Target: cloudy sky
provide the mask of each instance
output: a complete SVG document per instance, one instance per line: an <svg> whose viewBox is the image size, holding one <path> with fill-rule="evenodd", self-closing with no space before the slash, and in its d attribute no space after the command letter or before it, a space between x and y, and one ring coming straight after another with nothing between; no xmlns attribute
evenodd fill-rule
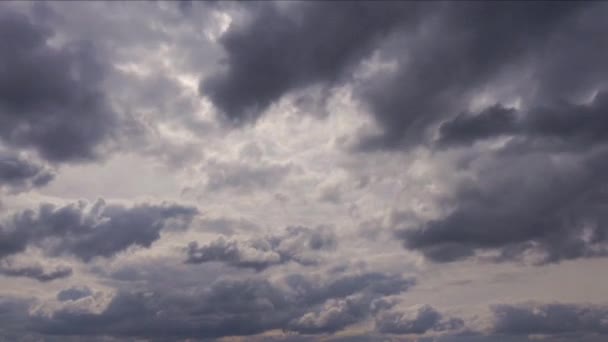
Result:
<svg viewBox="0 0 608 342"><path fill-rule="evenodd" d="M18 2L0 3L0 341L404 341L447 342L604 341L608 340L608 48L608 3L604 2L263 2Z"/></svg>

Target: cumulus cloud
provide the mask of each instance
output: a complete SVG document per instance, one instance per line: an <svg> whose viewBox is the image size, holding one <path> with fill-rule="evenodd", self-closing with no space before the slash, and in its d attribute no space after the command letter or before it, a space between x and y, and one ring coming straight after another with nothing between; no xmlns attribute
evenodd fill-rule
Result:
<svg viewBox="0 0 608 342"><path fill-rule="evenodd" d="M608 95L605 91L595 94L590 104L577 104L565 102L550 104L537 108L533 108L524 113L518 113L517 109L504 107L499 104L489 107L474 115L468 115L462 114L441 125L439 144L444 145L456 145L469 144L485 139L506 136L512 136L527 140L545 142L544 147L551 149L575 149L604 142L608 137L606 130L608 123L604 114L608 109Z"/></svg>
<svg viewBox="0 0 608 342"><path fill-rule="evenodd" d="M472 99L484 89L501 87L502 82L510 76L513 83L520 84L518 71L537 67L539 78L533 80L542 86L548 85L541 70L551 67L558 69L567 68L579 54L564 49L568 44L562 41L554 43L554 38L576 28L575 18L587 7L579 4L563 3L558 6L548 6L542 3L527 4L505 3L500 4L472 3L463 6L455 3L444 3L426 19L416 31L402 33L400 41L391 44L393 51L386 52L387 58L400 61L398 71L363 86L362 93L384 130L381 135L369 138L363 143L365 148L393 148L416 145L432 136L430 129L440 120L466 109ZM542 58L555 53L565 53L565 58L552 60L555 65ZM586 39L588 35L581 32L579 38ZM575 34L569 39L577 39Z"/></svg>
<svg viewBox="0 0 608 342"><path fill-rule="evenodd" d="M407 340L447 342L605 341L607 316L602 289L608 278L601 272L608 258L608 173L607 106L608 5L601 2L392 2L276 2L203 4L184 2L6 3L0 19L0 194L0 276L0 340L88 341L117 340L212 340L238 336L253 341L366 341ZM570 304L512 304L537 297L574 302ZM173 202L180 196L206 210L202 219L196 207ZM91 204L74 198L111 197ZM505 301L484 311L489 300ZM196 217L197 231L186 230ZM566 279L593 279L579 284ZM300 116L318 110L325 115ZM576 303L582 298L598 304Z"/></svg>
<svg viewBox="0 0 608 342"><path fill-rule="evenodd" d="M494 261L531 259L534 263L541 264L571 259L605 256L608 252L605 209L606 167L605 159L607 150L605 129L606 93L600 91L586 104L559 101L523 111L496 104L474 115L464 113L442 124L439 131L438 148L461 152L477 142L483 143L500 138L509 139L501 147L491 150L478 149L464 168L472 173L472 177L458 185L452 199L453 209L448 215L399 232L406 247L420 251L433 261L452 261L475 255L479 251L499 252Z"/></svg>
<svg viewBox="0 0 608 342"><path fill-rule="evenodd" d="M11 192L17 192L26 191L29 189L46 185L55 178L55 174L43 166L14 154L0 150L0 188L8 189Z"/></svg>
<svg viewBox="0 0 608 342"><path fill-rule="evenodd" d="M283 264L292 261L304 265L315 265L318 261L315 252L334 248L337 243L336 236L330 228L326 227L309 228L295 226L287 227L285 233L258 238L243 240L226 240L223 236L206 245L200 246L194 241L187 246L187 263L196 264L210 262L223 262L234 267L243 268L249 268L260 271L272 266Z"/></svg>
<svg viewBox="0 0 608 342"><path fill-rule="evenodd" d="M48 335L64 335L93 336L101 334L121 338L212 338L224 336L247 336L275 329L284 329L291 325L296 331L305 331L305 327L296 322L307 322L306 314L322 305L325 309L342 302L349 302L358 296L366 298L365 305L373 300L405 291L413 285L413 280L399 277L371 273L344 277L320 283L312 280L301 279L289 282L286 287L264 280L218 280L206 288L198 289L193 293L179 292L169 293L124 291L117 293L106 308L101 313L91 313L60 308L50 316L33 315L28 318L34 331ZM332 323L340 327L366 318L368 310L361 307L357 313L356 305L342 310L352 310L357 319L330 319ZM304 283L309 284L307 288L301 287Z"/></svg>
<svg viewBox="0 0 608 342"><path fill-rule="evenodd" d="M200 91L230 118L236 121L255 119L269 106L293 90L315 84L330 86L351 84L357 99L366 104L382 131L378 135L364 137L359 147L367 151L425 146L448 153L468 153L469 161L457 166L470 174L469 179L455 186L455 193L449 196L447 214L397 233L407 248L420 251L433 261L454 261L485 252L499 254L490 260L499 261L531 258L538 264L606 255L604 202L605 174L604 151L605 140L606 81L608 70L600 57L608 52L608 44L599 38L608 28L602 17L608 10L603 3L561 3L556 6L540 3L461 4L451 3L414 4L386 3L370 5L358 2L335 4L314 3L279 6L273 3L246 7L246 16L232 23L220 41L226 53L225 70L202 81ZM345 77L366 62L373 64L374 58L393 63L393 71L358 80ZM482 148L465 152L441 149L447 147L471 148L474 142L491 143L494 138L510 138L506 146L498 149ZM323 198L336 201L337 195L328 190ZM470 114L472 106L481 108L476 115Z"/></svg>
<svg viewBox="0 0 608 342"><path fill-rule="evenodd" d="M36 210L26 210L15 214L0 224L0 256L3 257L22 252L29 246L40 247L48 256L72 255L86 262L96 257L109 257L132 246L150 247L152 243L160 238L160 232L167 227L185 228L197 212L196 208L170 204L159 205L145 204L129 207L115 204L107 205L102 199L91 205L82 202L59 207L49 204L43 204Z"/></svg>
<svg viewBox="0 0 608 342"><path fill-rule="evenodd" d="M2 11L0 18L0 31L3 37L0 47L4 67L0 70L0 140L9 146L33 149L43 158L53 162L78 161L95 159L100 145L111 135L117 124L117 117L106 99L101 83L104 77L104 63L99 60L93 42L76 41L57 46L49 41L53 36L53 30L32 20L23 14L8 10Z"/></svg>
<svg viewBox="0 0 608 342"><path fill-rule="evenodd" d="M309 312L294 320L289 325L289 329L304 334L309 334L332 333L341 330L350 325L361 321L371 313L371 302L369 297L362 295L355 295L340 299L331 299L325 302L317 311Z"/></svg>
<svg viewBox="0 0 608 342"><path fill-rule="evenodd" d="M464 327L464 320L457 318L449 318L445 317L439 312L429 305L424 305L411 312L387 311L383 312L376 318L375 322L376 328L379 332L393 334L423 334L429 331L438 331L457 330Z"/></svg>
<svg viewBox="0 0 608 342"><path fill-rule="evenodd" d="M553 304L537 304L530 304L511 305L507 304L493 306L492 310L495 320L493 331L497 333L516 335L532 335L536 334L554 336L569 334L573 333L580 337L590 334L608 335L608 308L596 305L572 304L557 303Z"/></svg>

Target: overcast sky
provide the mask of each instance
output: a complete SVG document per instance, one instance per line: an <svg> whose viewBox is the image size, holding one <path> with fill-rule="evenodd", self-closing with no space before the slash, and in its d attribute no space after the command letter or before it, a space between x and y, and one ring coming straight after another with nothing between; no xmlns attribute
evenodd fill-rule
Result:
<svg viewBox="0 0 608 342"><path fill-rule="evenodd" d="M608 340L608 22L608 2L266 2L41 2L0 2L0 341L274 341L599 342Z"/></svg>

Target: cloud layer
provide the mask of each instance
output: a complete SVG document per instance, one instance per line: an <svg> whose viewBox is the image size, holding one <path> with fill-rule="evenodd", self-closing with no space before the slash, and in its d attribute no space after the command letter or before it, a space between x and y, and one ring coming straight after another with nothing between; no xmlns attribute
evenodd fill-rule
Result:
<svg viewBox="0 0 608 342"><path fill-rule="evenodd" d="M381 1L297 2L5 2L0 11L0 341L354 341L523 342L527 341L602 342L608 337L608 303L606 299L608 255L608 70L608 4L601 2L407 2Z"/></svg>

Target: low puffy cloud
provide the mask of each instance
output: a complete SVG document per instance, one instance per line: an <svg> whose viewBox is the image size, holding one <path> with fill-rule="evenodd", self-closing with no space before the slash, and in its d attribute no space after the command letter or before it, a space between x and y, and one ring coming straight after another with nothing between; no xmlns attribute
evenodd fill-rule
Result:
<svg viewBox="0 0 608 342"><path fill-rule="evenodd" d="M320 282L311 279L287 282L286 287L263 280L252 279L236 280L219 280L207 287L197 289L192 293L176 291L171 293L119 291L101 313L90 313L67 308L56 311L50 316L35 315L28 318L33 330L45 335L70 335L91 337L101 335L123 338L155 338L168 339L191 338L215 338L225 336L246 336L276 329L310 332L296 322L305 322L308 313L317 310L322 311L336 305L349 302L353 304L344 306L343 313L352 309L354 319L333 318L328 321L338 329L367 318L370 311L363 307L357 308L356 303L367 304L382 297L401 293L413 286L413 280L394 276L369 273ZM301 287L305 282L309 287ZM367 298L362 301L354 298Z"/></svg>
<svg viewBox="0 0 608 342"><path fill-rule="evenodd" d="M325 302L317 311L309 312L294 320L289 325L289 329L302 334L328 334L341 330L350 325L361 321L370 315L371 311L370 304L370 298L363 295L355 295L340 299L331 299Z"/></svg>
<svg viewBox="0 0 608 342"><path fill-rule="evenodd" d="M32 188L41 187L52 181L55 175L48 168L11 153L0 151L0 189L8 189L9 192L17 192L26 191Z"/></svg>
<svg viewBox="0 0 608 342"><path fill-rule="evenodd" d="M54 33L50 28L33 21L23 14L7 10L0 13L0 32L4 38L0 44L0 56L4 66L0 72L0 140L11 147L33 149L43 158L52 162L80 161L95 159L98 154L98 147L110 136L117 126L117 117L105 97L101 84L105 74L104 63L99 59L92 42L69 42L60 46L50 43Z"/></svg>
<svg viewBox="0 0 608 342"><path fill-rule="evenodd" d="M380 333L397 334L424 334L429 331L445 331L458 330L464 328L464 320L457 318L451 318L445 317L439 312L429 305L424 305L410 312L388 311L383 312L375 319L376 328Z"/></svg>
<svg viewBox="0 0 608 342"><path fill-rule="evenodd" d="M209 289L209 293L196 296L165 296L153 293L118 293L103 312L98 314L77 312L66 310L55 312L51 318L39 317L35 320L35 329L41 333L49 335L72 335L87 336L106 335L125 338L152 338L177 339L190 337L195 338L209 338L230 335L245 335L258 333L280 324L284 318L280 315L286 308L287 303L280 292L267 283L237 282L219 284Z"/></svg>
<svg viewBox="0 0 608 342"><path fill-rule="evenodd" d="M550 304L540 304L528 304L512 305L506 304L493 306L492 311L495 321L492 329L494 333L510 335L544 335L556 337L569 334L577 334L571 338L583 337L591 334L608 335L608 308L604 306L577 304L564 304L560 303Z"/></svg>
<svg viewBox="0 0 608 342"><path fill-rule="evenodd" d="M344 298L359 292L366 293L375 297L387 296L399 293L413 287L416 283L415 278L406 278L396 275L388 275L377 272L369 272L358 274L348 274L319 284L318 280L311 279L299 274L293 274L287 277L286 283L298 294L297 296L302 302L309 303L322 303L331 298Z"/></svg>
<svg viewBox="0 0 608 342"><path fill-rule="evenodd" d="M236 241L226 241L222 236L219 239L210 243L210 244L199 247L198 243L194 241L189 244L187 248L188 257L186 263L195 264L210 262L224 262L234 267L251 268L260 271L272 265L280 264L282 261L279 254L271 250L272 247L265 241L259 241L249 244L240 244Z"/></svg>
<svg viewBox="0 0 608 342"><path fill-rule="evenodd" d="M160 238L160 232L167 227L186 228L197 213L196 208L172 204L143 204L130 207L115 204L107 205L102 199L89 206L84 202L59 207L49 204L42 204L37 211L27 210L15 214L0 225L0 258L24 251L29 246L40 247L48 256L72 255L86 262L96 257L109 257L132 246L149 247L152 243Z"/></svg>
<svg viewBox="0 0 608 342"><path fill-rule="evenodd" d="M187 248L187 263L196 264L211 262L223 262L231 266L239 268L249 268L260 271L272 266L283 264L292 261L304 265L315 265L318 261L315 252L334 248L337 244L336 237L331 229L324 227L311 228L294 226L296 227L287 227L285 233L267 236L263 238L254 238L246 240L226 240L223 236L206 245L199 246L197 242L191 242Z"/></svg>
<svg viewBox="0 0 608 342"><path fill-rule="evenodd" d="M376 331L359 334L350 331L344 341L380 341L397 337L408 340L452 342L476 341L481 342L497 341L512 342L542 339L567 342L573 341L600 342L608 333L606 306L581 304L543 304L537 303L491 305L492 325L483 331L468 330L462 320L447 316L428 306L417 306L406 312L394 309L393 304L376 304L380 302L390 303L383 296L371 297L367 287L356 289L345 296L338 293L320 304L305 301L306 296L297 296L296 288L286 288L264 280L220 280L203 289L198 289L193 293L180 292L170 293L120 291L115 295L105 309L97 313L65 306L48 315L30 311L31 301L0 296L1 336L19 336L27 326L28 334L51 340L57 338L96 339L102 336L123 340L136 338L167 339L211 339L232 336L247 336L253 340L270 341L316 341L321 335L337 332L375 316ZM268 336L251 336L281 328L287 334ZM65 301L90 296L85 288L74 296L70 295ZM342 337L335 335L330 340L343 341ZM395 294L408 289L404 287L388 294Z"/></svg>

